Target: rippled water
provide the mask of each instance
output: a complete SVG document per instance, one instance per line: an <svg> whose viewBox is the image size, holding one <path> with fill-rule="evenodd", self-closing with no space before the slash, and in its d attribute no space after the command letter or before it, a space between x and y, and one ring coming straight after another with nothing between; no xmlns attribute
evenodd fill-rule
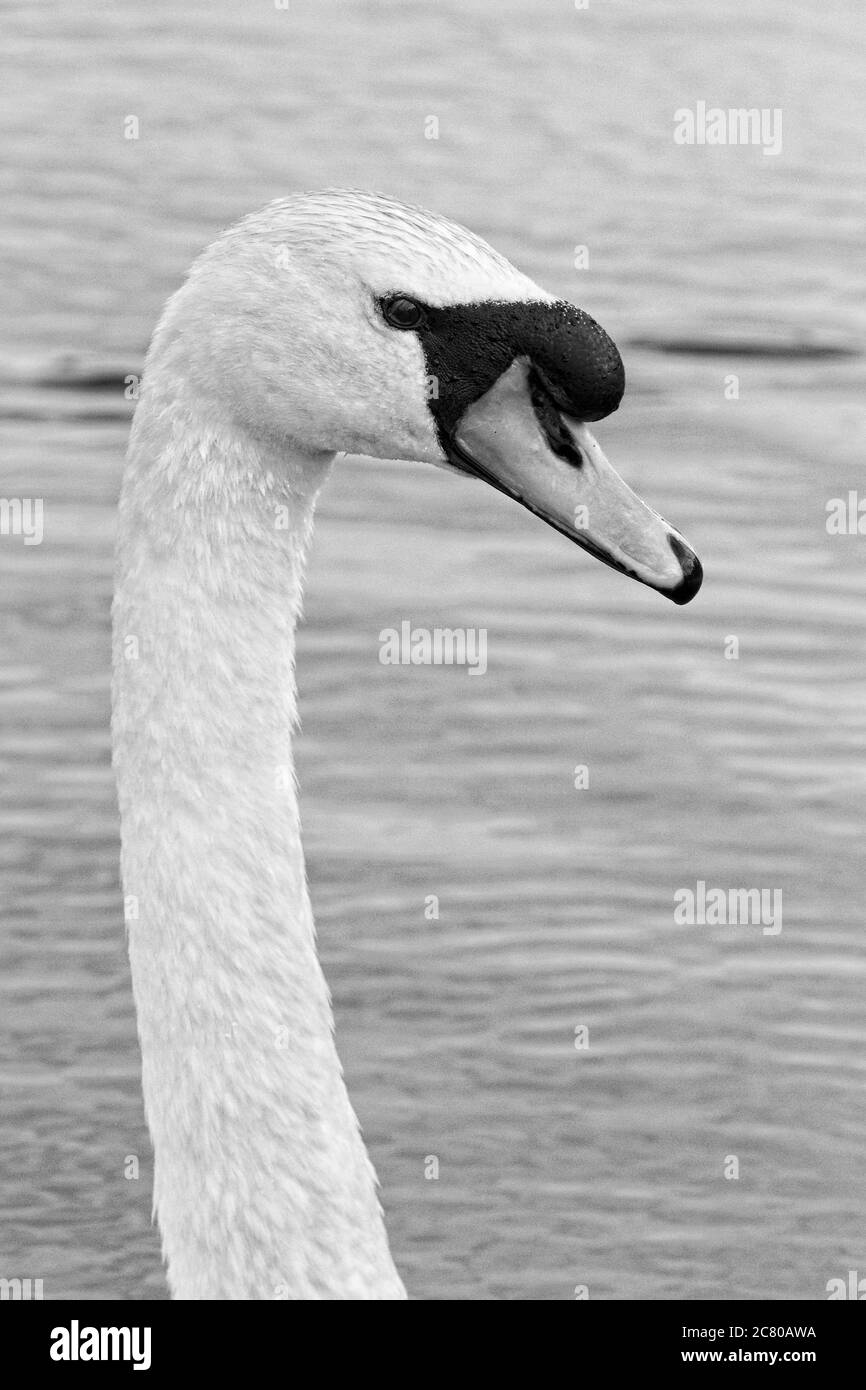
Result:
<svg viewBox="0 0 866 1390"><path fill-rule="evenodd" d="M422 467L347 460L336 468L321 505L298 662L304 727L298 750L310 876L349 1084L380 1174L393 1249L412 1295L422 1298L569 1299L580 1283L596 1298L824 1298L827 1280L864 1267L866 1005L862 907L866 645L862 537L827 535L826 501L857 487L862 473L862 162L864 33L857 4L639 3L353 3L122 5L5 6L8 74L0 101L13 173L5 175L0 493L45 498L45 543L0 540L0 819L2 1102L0 1275L44 1277L46 1296L163 1298L117 877L117 823L108 744L108 643L113 517L129 415L121 378L138 368L159 306L199 247L235 216L291 189L336 184L378 188L469 222L538 279L597 315L623 348L630 382L623 408L597 431L616 467L694 542L708 574L700 599L682 611L597 564L489 490ZM381 667L377 633L406 619L418 626L485 626L490 669L482 680L455 668ZM783 153L675 145L672 112L698 102L783 109ZM782 890L784 928L676 926L672 894L696 883ZM142 1156L141 1181L123 1179L124 1155ZM428 1154L440 1157L439 1181L424 1181ZM122 138L127 115L139 116L140 139ZM574 1049L575 1026L589 1026L590 1049ZM722 1176L727 1154L739 1157L739 1181ZM590 768L589 788L574 790L575 765ZM427 895L439 896L439 921L424 919ZM589 269L574 269L575 246L588 247Z"/></svg>

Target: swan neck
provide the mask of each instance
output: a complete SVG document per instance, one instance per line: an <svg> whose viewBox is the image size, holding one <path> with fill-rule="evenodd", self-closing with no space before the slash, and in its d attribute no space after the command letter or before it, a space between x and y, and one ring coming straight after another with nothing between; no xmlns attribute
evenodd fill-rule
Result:
<svg viewBox="0 0 866 1390"><path fill-rule="evenodd" d="M223 425L200 422L182 403L172 412L154 391L140 403L121 495L114 622L113 744L121 813L124 900L143 1065L145 1108L154 1146L154 1195L172 1292L179 1298L397 1298L405 1296L389 1255L372 1169L341 1077L328 990L319 964L302 851L291 744L295 715L294 636L316 496L329 461L230 434Z"/></svg>

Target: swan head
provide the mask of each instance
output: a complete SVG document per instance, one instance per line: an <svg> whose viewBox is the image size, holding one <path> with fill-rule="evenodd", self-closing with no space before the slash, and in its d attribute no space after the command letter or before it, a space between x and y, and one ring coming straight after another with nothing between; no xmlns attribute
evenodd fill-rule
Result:
<svg viewBox="0 0 866 1390"><path fill-rule="evenodd" d="M582 310L547 293L476 235L444 218L378 195L331 190L281 199L230 229L202 255L168 308L154 341L151 358L174 362L223 427L269 438L296 456L352 454L427 462L474 476L504 492L602 561L683 604L701 587L701 565L683 538L633 493L610 465L587 425L615 411L624 392L624 369L617 349L603 329Z"/></svg>

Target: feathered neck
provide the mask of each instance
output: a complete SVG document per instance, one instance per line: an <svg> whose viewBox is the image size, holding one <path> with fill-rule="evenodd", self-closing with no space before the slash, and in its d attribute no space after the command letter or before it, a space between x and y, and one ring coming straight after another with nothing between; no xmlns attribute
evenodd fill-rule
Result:
<svg viewBox="0 0 866 1390"><path fill-rule="evenodd" d="M315 500L330 460L239 435L193 402L190 390L152 369L136 416L121 496L114 617L113 745L122 821L122 867L132 974L142 1053L145 1106L155 1150L154 1195L172 1291L180 1299L354 1299L406 1297L389 1254L371 1166L346 1092L333 1039L329 993L318 962L301 845L290 738L295 719L294 634Z"/></svg>

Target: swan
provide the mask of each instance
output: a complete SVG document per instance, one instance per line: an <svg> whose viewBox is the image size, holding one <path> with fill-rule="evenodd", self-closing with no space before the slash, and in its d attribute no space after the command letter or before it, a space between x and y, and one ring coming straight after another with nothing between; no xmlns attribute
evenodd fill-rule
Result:
<svg viewBox="0 0 866 1390"><path fill-rule="evenodd" d="M585 312L546 292L473 233L437 215L375 194L329 189L279 200L227 231L203 253L164 310L148 353L131 432L119 503L113 624L112 745L121 821L121 868L146 1117L154 1149L154 1204L170 1291L178 1299L402 1299L407 1296L389 1251L376 1177L345 1087L335 1043L329 992L319 963L304 865L290 743L296 721L295 630L316 497L338 452L426 462L486 480L606 563L682 604L698 592L702 569L687 542L629 489L612 468L587 425L616 410L624 389L623 364L611 339Z"/></svg>

